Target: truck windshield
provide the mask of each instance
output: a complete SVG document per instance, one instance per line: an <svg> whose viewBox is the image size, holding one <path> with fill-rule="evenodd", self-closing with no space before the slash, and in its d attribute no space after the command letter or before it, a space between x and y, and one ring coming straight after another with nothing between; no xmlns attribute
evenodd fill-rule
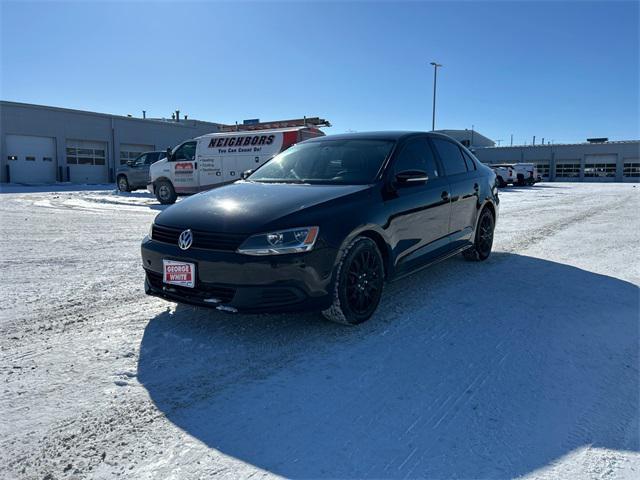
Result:
<svg viewBox="0 0 640 480"><path fill-rule="evenodd" d="M347 139L343 140L326 140L300 144L292 147L276 156L248 177L248 181L287 183L353 184L367 184L373 182L384 161L389 154L394 143L393 141L381 140Z"/></svg>

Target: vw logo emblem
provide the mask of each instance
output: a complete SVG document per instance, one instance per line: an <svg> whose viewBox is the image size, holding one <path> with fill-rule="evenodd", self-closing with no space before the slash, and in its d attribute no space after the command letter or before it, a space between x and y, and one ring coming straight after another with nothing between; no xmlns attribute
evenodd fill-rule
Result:
<svg viewBox="0 0 640 480"><path fill-rule="evenodd" d="M178 241L178 245L182 250L186 250L190 248L192 246L193 240L193 235L191 230L187 229L180 234Z"/></svg>

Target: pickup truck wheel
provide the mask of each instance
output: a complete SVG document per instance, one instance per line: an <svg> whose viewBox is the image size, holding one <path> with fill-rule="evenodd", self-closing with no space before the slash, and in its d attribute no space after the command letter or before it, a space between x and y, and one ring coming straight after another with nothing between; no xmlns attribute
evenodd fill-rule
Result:
<svg viewBox="0 0 640 480"><path fill-rule="evenodd" d="M473 246L462 253L467 260L474 261L484 261L490 256L492 248L495 224L495 220L492 213L488 208L484 208L481 212L477 227Z"/></svg>
<svg viewBox="0 0 640 480"><path fill-rule="evenodd" d="M508 185L507 184L501 176L498 176L497 179L497 183L499 188L504 188Z"/></svg>
<svg viewBox="0 0 640 480"><path fill-rule="evenodd" d="M126 176L125 175L122 175L118 176L117 181L118 190L122 192L130 192L131 190Z"/></svg>
<svg viewBox="0 0 640 480"><path fill-rule="evenodd" d="M373 315L379 303L384 283L384 271L383 260L379 250L374 241L366 237L357 237L346 248L338 265L332 305L321 313L325 318L334 322L349 325L355 325L366 321Z"/></svg>
<svg viewBox="0 0 640 480"><path fill-rule="evenodd" d="M168 180L161 180L156 182L155 189L156 197L160 203L164 205L176 203L177 195L173 186Z"/></svg>

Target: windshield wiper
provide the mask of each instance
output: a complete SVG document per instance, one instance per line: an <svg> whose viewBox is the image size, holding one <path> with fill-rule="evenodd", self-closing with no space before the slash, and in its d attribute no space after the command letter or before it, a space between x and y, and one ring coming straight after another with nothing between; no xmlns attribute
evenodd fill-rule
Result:
<svg viewBox="0 0 640 480"><path fill-rule="evenodd" d="M260 179L256 180L252 180L259 183L277 183L298 184L309 184L309 183L301 179Z"/></svg>

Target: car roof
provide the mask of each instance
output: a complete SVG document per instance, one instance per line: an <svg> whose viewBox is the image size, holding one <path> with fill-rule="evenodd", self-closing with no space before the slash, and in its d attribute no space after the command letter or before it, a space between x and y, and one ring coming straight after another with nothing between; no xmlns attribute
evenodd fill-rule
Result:
<svg viewBox="0 0 640 480"><path fill-rule="evenodd" d="M357 139L362 140L384 140L397 141L414 135L425 134L432 137L438 137L450 139L452 138L443 134L433 132L411 131L375 131L371 132L355 132L340 134L334 134L310 139L305 141L305 143L314 142L318 142L334 140L353 140Z"/></svg>

